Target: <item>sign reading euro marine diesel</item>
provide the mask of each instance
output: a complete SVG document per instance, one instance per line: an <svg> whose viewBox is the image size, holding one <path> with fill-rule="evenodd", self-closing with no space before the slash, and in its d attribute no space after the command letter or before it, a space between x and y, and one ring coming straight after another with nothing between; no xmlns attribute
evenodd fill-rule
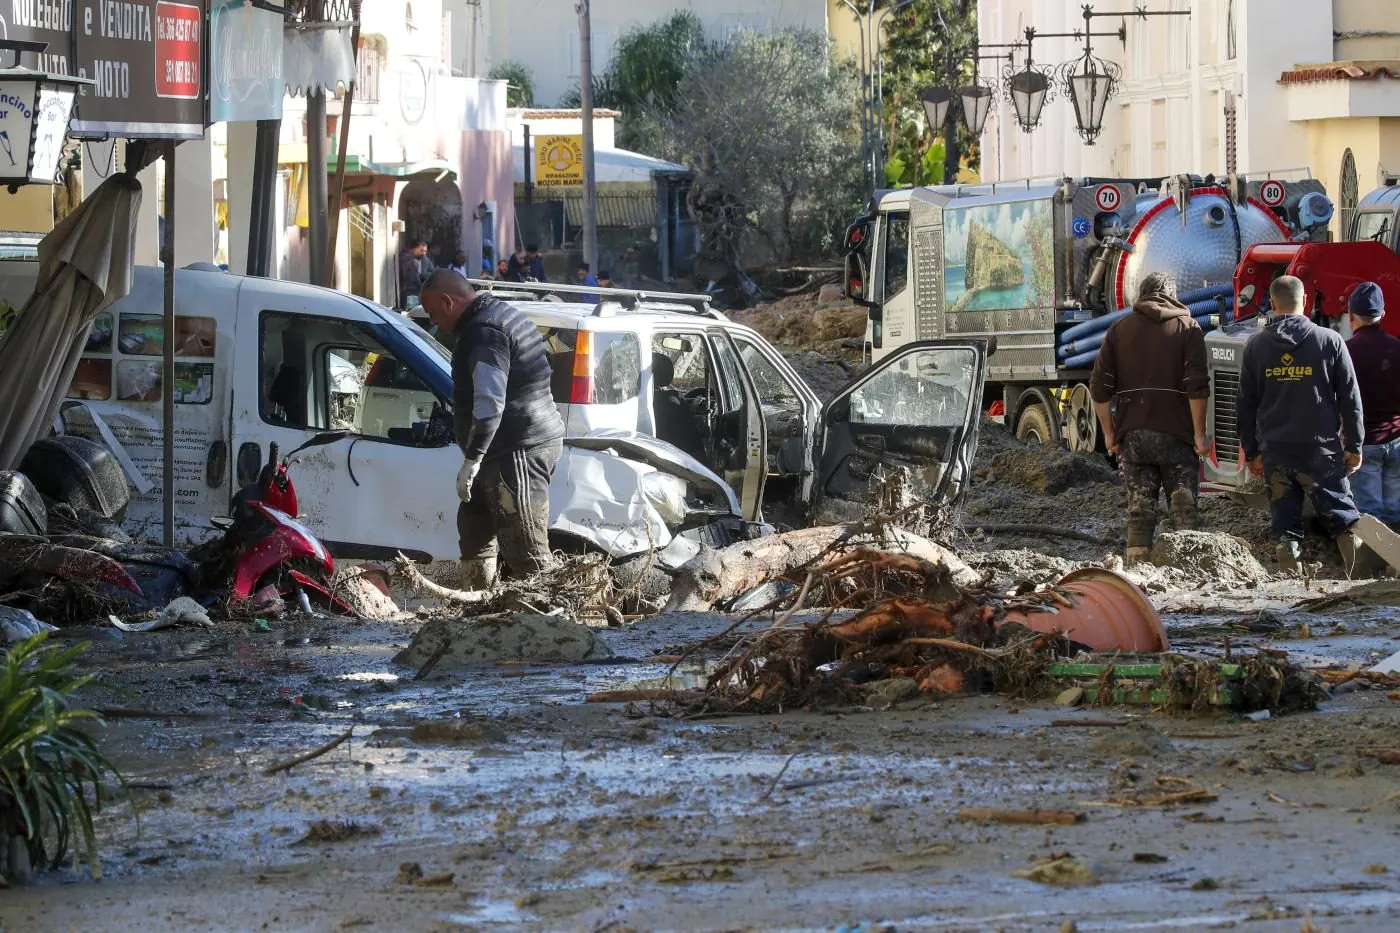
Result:
<svg viewBox="0 0 1400 933"><path fill-rule="evenodd" d="M96 82L81 94L71 128L72 135L82 137L175 138L202 138L205 124L203 65L205 0L142 2L138 0L73 0L74 63L78 75Z"/></svg>
<svg viewBox="0 0 1400 933"><path fill-rule="evenodd" d="M581 135L541 136L534 141L536 165L535 185L543 187L573 187L583 185L583 141Z"/></svg>
<svg viewBox="0 0 1400 933"><path fill-rule="evenodd" d="M213 0L210 15L210 122L248 121L281 118L284 95L283 62L283 16L275 12L254 8L250 0Z"/></svg>

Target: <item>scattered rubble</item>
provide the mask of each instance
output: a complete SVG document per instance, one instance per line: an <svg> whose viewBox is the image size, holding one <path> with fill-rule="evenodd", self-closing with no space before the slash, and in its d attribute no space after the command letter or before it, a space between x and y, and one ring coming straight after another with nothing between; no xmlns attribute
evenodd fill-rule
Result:
<svg viewBox="0 0 1400 933"><path fill-rule="evenodd" d="M1178 568L1198 577L1236 585L1252 585L1268 580L1269 573L1254 556L1247 542L1228 533L1186 530L1159 534L1151 550L1151 562L1157 566Z"/></svg>
<svg viewBox="0 0 1400 933"><path fill-rule="evenodd" d="M433 619L424 624L408 647L395 656L394 663L413 668L423 678L433 671L512 662L572 662L601 660L611 656L611 651L595 630L561 616L515 613L463 619Z"/></svg>

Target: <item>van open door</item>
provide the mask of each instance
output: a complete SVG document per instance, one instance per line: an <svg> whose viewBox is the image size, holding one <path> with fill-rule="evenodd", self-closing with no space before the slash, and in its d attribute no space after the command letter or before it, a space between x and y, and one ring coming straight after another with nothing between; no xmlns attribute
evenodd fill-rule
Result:
<svg viewBox="0 0 1400 933"><path fill-rule="evenodd" d="M988 352L985 342L937 340L907 344L876 364L871 370L842 389L823 409L819 466L809 505L814 509L827 499L863 504L870 500L875 477L906 467L921 499L927 502L959 503L967 492L976 447Z"/></svg>

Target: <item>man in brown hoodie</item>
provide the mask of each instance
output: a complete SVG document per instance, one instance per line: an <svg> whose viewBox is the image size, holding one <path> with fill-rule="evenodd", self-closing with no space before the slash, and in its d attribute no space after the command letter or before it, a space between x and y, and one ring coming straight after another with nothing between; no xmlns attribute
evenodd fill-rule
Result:
<svg viewBox="0 0 1400 933"><path fill-rule="evenodd" d="M1151 273L1143 280L1132 313L1108 329L1093 371L1090 389L1109 452L1120 458L1128 491L1127 564L1145 561L1157 526L1159 493L1166 492L1169 520L1178 531L1198 528L1199 457L1207 453L1205 426L1209 381L1203 331L1176 297L1175 281L1163 273Z"/></svg>

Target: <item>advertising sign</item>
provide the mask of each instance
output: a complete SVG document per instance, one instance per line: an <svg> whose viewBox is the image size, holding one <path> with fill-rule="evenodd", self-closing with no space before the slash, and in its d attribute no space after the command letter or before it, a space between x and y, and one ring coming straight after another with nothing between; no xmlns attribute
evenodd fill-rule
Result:
<svg viewBox="0 0 1400 933"><path fill-rule="evenodd" d="M73 0L14 0L0 8L0 31L7 40L47 43L47 48L36 56L25 53L21 60L21 65L39 70L68 75L72 74L70 59L73 25L72 18Z"/></svg>
<svg viewBox="0 0 1400 933"><path fill-rule="evenodd" d="M284 98L283 60L283 18L280 14L253 7L249 0L213 0L210 15L210 122L270 120L281 118Z"/></svg>
<svg viewBox="0 0 1400 933"><path fill-rule="evenodd" d="M534 184L541 187L571 187L583 185L583 141L581 135L555 135L538 137L534 142L536 166Z"/></svg>
<svg viewBox="0 0 1400 933"><path fill-rule="evenodd" d="M78 76L92 79L96 84L81 93L70 132L76 137L202 138L205 123L203 59L206 0L184 0L180 2L129 0L72 0L74 62Z"/></svg>
<svg viewBox="0 0 1400 933"><path fill-rule="evenodd" d="M1054 299L1054 275L1051 201L1044 200L945 209L944 251L946 294L949 312L1030 309L1050 307Z"/></svg>

